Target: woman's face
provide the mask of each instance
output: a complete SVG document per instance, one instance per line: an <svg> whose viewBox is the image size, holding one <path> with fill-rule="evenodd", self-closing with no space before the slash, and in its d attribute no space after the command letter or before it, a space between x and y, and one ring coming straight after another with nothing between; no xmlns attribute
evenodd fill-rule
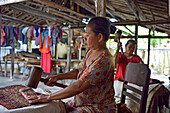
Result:
<svg viewBox="0 0 170 113"><path fill-rule="evenodd" d="M132 52L134 52L136 48L136 44L132 43L128 43L130 44L126 45L126 53L130 54L130 55L134 53Z"/></svg>
<svg viewBox="0 0 170 113"><path fill-rule="evenodd" d="M97 42L97 36L91 29L90 25L88 24L86 27L86 34L84 38L84 42L87 48L90 49L96 48L98 40Z"/></svg>

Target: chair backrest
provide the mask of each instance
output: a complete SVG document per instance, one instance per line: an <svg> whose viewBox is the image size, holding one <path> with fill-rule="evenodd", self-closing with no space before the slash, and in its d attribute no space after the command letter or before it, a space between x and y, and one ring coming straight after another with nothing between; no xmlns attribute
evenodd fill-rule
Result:
<svg viewBox="0 0 170 113"><path fill-rule="evenodd" d="M135 63L128 63L128 65L126 67L125 73L125 77L123 87L121 101L121 103L125 103L126 96L127 96L131 99L137 102L140 106L139 113L145 113L147 99L148 91L150 76L150 70L147 65L143 64ZM129 83L131 83L141 87L142 89L143 90L139 90L139 89L134 87L134 85L129 85ZM131 91L138 94L140 98L136 97L135 95L128 92L127 90Z"/></svg>

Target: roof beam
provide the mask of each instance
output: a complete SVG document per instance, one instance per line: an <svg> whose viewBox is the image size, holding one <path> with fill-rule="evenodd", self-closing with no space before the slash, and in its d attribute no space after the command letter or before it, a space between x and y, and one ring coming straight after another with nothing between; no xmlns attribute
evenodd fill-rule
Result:
<svg viewBox="0 0 170 113"><path fill-rule="evenodd" d="M56 9L56 8L60 10L61 11L65 11L76 15L82 17L88 17L88 16L77 12L70 9L61 5L57 4L56 3L45 0L34 0L32 1L37 2L42 4Z"/></svg>
<svg viewBox="0 0 170 113"><path fill-rule="evenodd" d="M13 17L5 15L2 15L2 20L8 21L16 23L29 25L32 26L42 26L37 24L31 23L30 23L26 21Z"/></svg>
<svg viewBox="0 0 170 113"><path fill-rule="evenodd" d="M137 16L137 20L146 21L147 20L142 10L140 8L139 6L134 2L134 0L126 0L126 3L131 5L131 7L134 13L137 13L133 15ZM137 15L138 12L138 15ZM129 5L128 5L129 6ZM130 8L130 7L129 8Z"/></svg>
<svg viewBox="0 0 170 113"><path fill-rule="evenodd" d="M144 25L151 25L164 24L170 24L170 20L158 20L154 21L127 21L115 22L112 24L117 25L137 25L135 24Z"/></svg>
<svg viewBox="0 0 170 113"><path fill-rule="evenodd" d="M1 0L0 2L0 6L10 4L15 3L29 1L27 0Z"/></svg>
<svg viewBox="0 0 170 113"><path fill-rule="evenodd" d="M125 0L129 8L135 16L137 19L137 20L141 20L140 19L137 13L138 12L134 3L133 0Z"/></svg>
<svg viewBox="0 0 170 113"><path fill-rule="evenodd" d="M170 36L150 36L150 38L156 39L163 38L170 38ZM148 38L148 35L141 35L139 36L137 37L139 38ZM135 36L121 36L121 38L135 38ZM110 39L114 39L114 36L110 36Z"/></svg>
<svg viewBox="0 0 170 113"><path fill-rule="evenodd" d="M165 8L166 4L167 4L165 0L136 0L136 2L144 5L153 6L159 8Z"/></svg>
<svg viewBox="0 0 170 113"><path fill-rule="evenodd" d="M77 18L74 16L64 13L61 12L51 8L47 8L46 11L48 13L50 13L60 17L63 17L68 20L73 19L75 23L76 22L81 22L81 19Z"/></svg>
<svg viewBox="0 0 170 113"><path fill-rule="evenodd" d="M58 17L57 17L53 15L51 15L42 11L38 10L37 9L27 5L20 3L21 4L16 4L18 8L19 7L25 10L31 11L35 14L38 13L40 13L36 15L44 15L42 16L52 18L56 20L56 19L60 21L67 21L65 19Z"/></svg>
<svg viewBox="0 0 170 113"><path fill-rule="evenodd" d="M86 3L81 0L72 0L72 1L85 9L95 15L96 14L94 9L92 8Z"/></svg>
<svg viewBox="0 0 170 113"><path fill-rule="evenodd" d="M44 12L40 12L40 11L33 8L31 8L17 4L13 5L12 5L9 7L15 10L17 10L23 13L28 13L26 14L31 15L35 17L41 18L46 20L55 21L57 22L58 19L59 21L59 18L55 17L54 15L50 15L50 14ZM63 21L60 17L60 22L58 21L58 23L61 23L61 21Z"/></svg>

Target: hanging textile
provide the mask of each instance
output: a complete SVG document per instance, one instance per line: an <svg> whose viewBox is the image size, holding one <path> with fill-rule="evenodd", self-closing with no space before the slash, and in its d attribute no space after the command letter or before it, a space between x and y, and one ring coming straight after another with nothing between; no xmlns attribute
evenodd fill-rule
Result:
<svg viewBox="0 0 170 113"><path fill-rule="evenodd" d="M13 48L14 48L14 37L15 39L14 34L14 27L6 25L4 25L4 30L5 34L6 34L4 38L3 45L2 44L3 47L10 46Z"/></svg>
<svg viewBox="0 0 170 113"><path fill-rule="evenodd" d="M43 30L41 34L40 35L40 45L39 50L41 53L41 67L45 73L50 73L51 65L51 57L50 48L51 44L49 35L48 34L49 31L47 30Z"/></svg>
<svg viewBox="0 0 170 113"><path fill-rule="evenodd" d="M4 40L5 34L4 29L4 25L2 23L1 28L1 44L0 45L3 45L3 43L5 39Z"/></svg>

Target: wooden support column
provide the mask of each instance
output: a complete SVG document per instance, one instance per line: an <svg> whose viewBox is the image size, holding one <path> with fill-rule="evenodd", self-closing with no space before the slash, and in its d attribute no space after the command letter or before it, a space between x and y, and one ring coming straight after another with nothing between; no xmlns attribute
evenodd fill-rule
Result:
<svg viewBox="0 0 170 113"><path fill-rule="evenodd" d="M1 32L0 35L0 71L2 71L1 60ZM0 29L1 31L2 20L1 7L0 5Z"/></svg>
<svg viewBox="0 0 170 113"><path fill-rule="evenodd" d="M100 16L105 17L106 15L106 0L95 0L96 14L96 16Z"/></svg>
<svg viewBox="0 0 170 113"><path fill-rule="evenodd" d="M10 79L13 79L14 69L14 56L15 58L14 47L11 51L11 64L10 75Z"/></svg>
<svg viewBox="0 0 170 113"><path fill-rule="evenodd" d="M168 20L170 20L170 0L168 0L168 7L167 5L168 9L167 7L168 11ZM168 31L168 37L170 34ZM169 30L170 30L170 24L169 26Z"/></svg>
<svg viewBox="0 0 170 113"><path fill-rule="evenodd" d="M135 40L137 44L136 43L136 47L135 54L137 54L138 41L138 24L136 24L135 27Z"/></svg>
<svg viewBox="0 0 170 113"><path fill-rule="evenodd" d="M69 29L68 43L68 47L67 56L67 63L66 72L70 71L71 59L71 55L72 57L71 52L71 42L73 35L73 29Z"/></svg>
<svg viewBox="0 0 170 113"><path fill-rule="evenodd" d="M168 11L168 15L170 19L170 0L168 0L168 9L167 7Z"/></svg>
<svg viewBox="0 0 170 113"><path fill-rule="evenodd" d="M150 55L150 45L151 33L151 29L149 29L148 42L148 60L147 63L149 67Z"/></svg>

